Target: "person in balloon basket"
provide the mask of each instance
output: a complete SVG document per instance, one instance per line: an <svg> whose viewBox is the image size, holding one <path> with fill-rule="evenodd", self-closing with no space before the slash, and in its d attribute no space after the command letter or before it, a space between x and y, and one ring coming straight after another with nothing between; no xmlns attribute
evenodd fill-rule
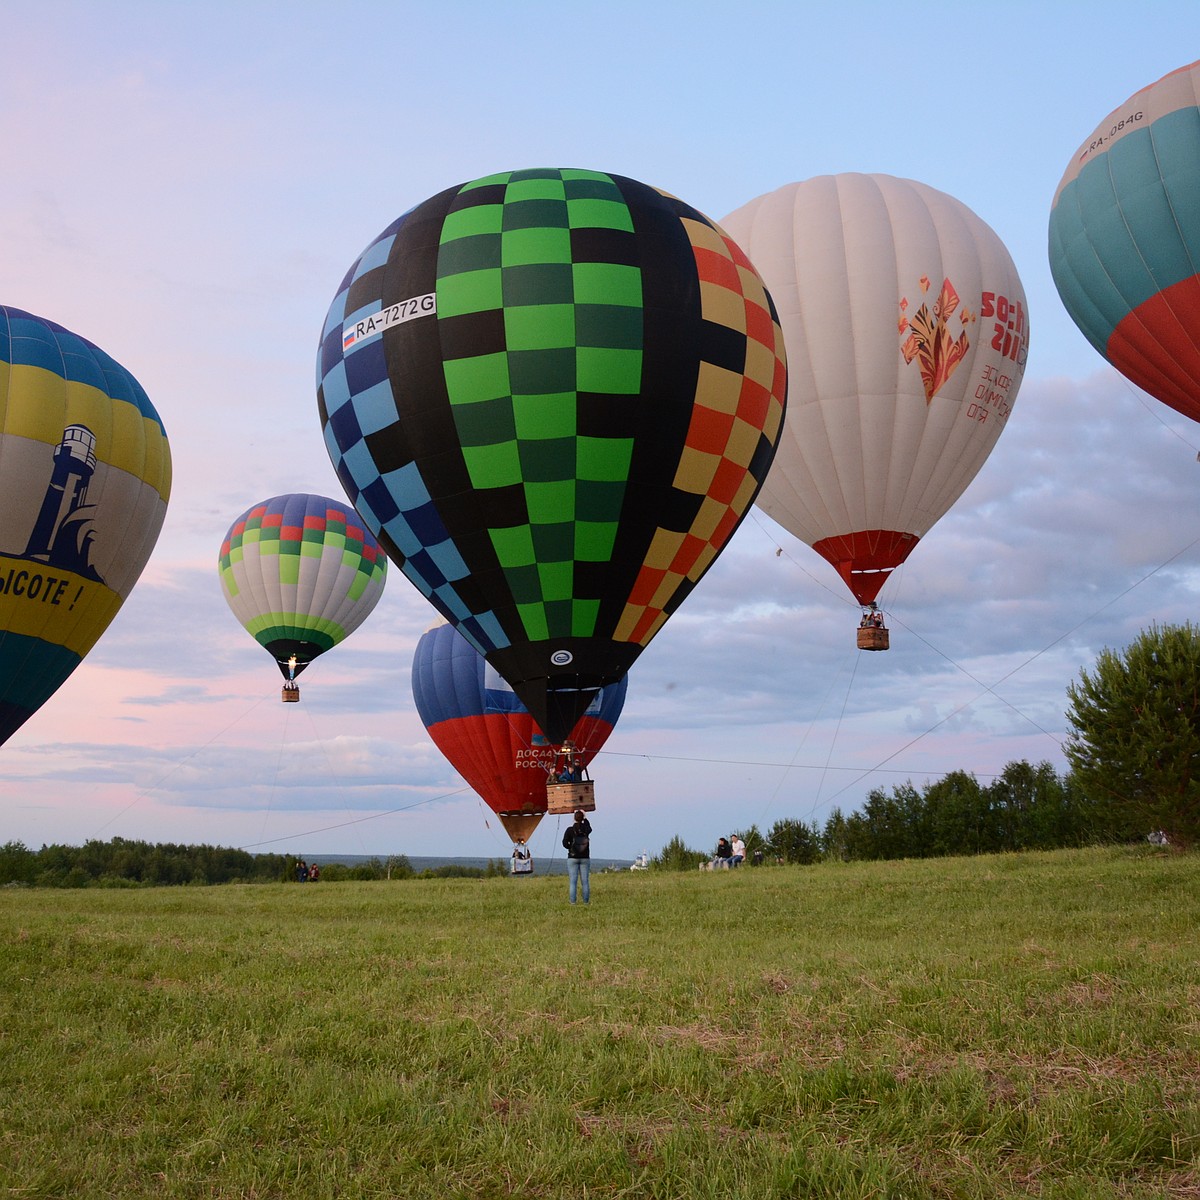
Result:
<svg viewBox="0 0 1200 1200"><path fill-rule="evenodd" d="M531 853L524 840L520 840L514 846L511 858L511 874L516 875L533 874L533 862Z"/></svg>
<svg viewBox="0 0 1200 1200"><path fill-rule="evenodd" d="M563 847L567 850L567 865L569 884L569 902L575 904L579 891L583 904L588 904L590 899L589 875L590 869L590 835L592 828L583 810L576 810L573 822L566 830L562 840Z"/></svg>
<svg viewBox="0 0 1200 1200"><path fill-rule="evenodd" d="M560 753L556 779L560 783L579 783L583 777L578 753L573 741L568 740L564 743Z"/></svg>
<svg viewBox="0 0 1200 1200"><path fill-rule="evenodd" d="M868 606L864 608L860 624L860 628L884 628L884 621L882 612L879 611L875 603L871 602Z"/></svg>

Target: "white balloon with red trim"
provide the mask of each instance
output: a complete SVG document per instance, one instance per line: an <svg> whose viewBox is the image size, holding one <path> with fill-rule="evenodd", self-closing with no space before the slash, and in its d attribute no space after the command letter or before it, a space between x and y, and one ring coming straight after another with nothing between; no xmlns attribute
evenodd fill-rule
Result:
<svg viewBox="0 0 1200 1200"><path fill-rule="evenodd" d="M782 324L789 363L789 405L779 449L757 501L759 508L830 561L861 605L872 605L889 575L957 500L988 457L1008 420L1021 382L1028 350L1029 324L1025 294L1011 256L995 232L961 201L919 182L889 176L850 173L795 182L751 201L725 218L722 227L744 249L768 286Z"/></svg>

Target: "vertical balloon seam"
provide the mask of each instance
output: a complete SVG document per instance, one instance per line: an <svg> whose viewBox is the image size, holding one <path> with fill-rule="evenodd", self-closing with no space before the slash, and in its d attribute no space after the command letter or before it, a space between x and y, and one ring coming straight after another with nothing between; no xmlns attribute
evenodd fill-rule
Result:
<svg viewBox="0 0 1200 1200"><path fill-rule="evenodd" d="M11 394L11 366L13 357L10 318L6 308L0 304L0 414L3 418L0 422L0 480L6 477L5 451L8 447ZM7 628L0 628L0 664L9 650ZM0 685L0 701L4 700L7 689Z"/></svg>
<svg viewBox="0 0 1200 1200"><path fill-rule="evenodd" d="M337 619L337 615L343 604L347 603L349 588L343 572L344 538L341 546L329 540L332 508L324 498L312 496L306 501L302 527L298 578L303 578L305 571L311 577L313 599L310 629L314 632L325 634L334 645L350 631ZM306 553L306 547L313 544L308 541L310 531L322 534L319 551Z"/></svg>
<svg viewBox="0 0 1200 1200"><path fill-rule="evenodd" d="M883 203L882 191L871 177L854 175L831 177L837 212L842 218L838 224L841 252L842 278L849 281L851 277L851 249L845 216L846 190L861 183L866 187L874 186L878 202ZM853 516L856 510L863 511L867 505L865 473L856 481L844 480L839 472L834 475L840 503L847 516L846 522L853 530L858 523ZM847 405L854 403L860 443L862 436L861 388L859 375L860 364L854 361L854 395L842 398ZM851 327L852 345L857 345L857 340L853 335L855 320L852 290L848 283L846 290L846 318ZM820 403L817 407L825 426L832 459L834 442L833 431L825 420L827 406ZM854 503L847 486L857 481L858 503Z"/></svg>
<svg viewBox="0 0 1200 1200"><path fill-rule="evenodd" d="M282 606L277 615L285 637L299 644L296 649L311 645L314 649L299 656L312 661L325 649L317 627L320 599L315 590L321 580L319 572L316 577L310 578L309 559L305 552L306 525L310 509L309 497L299 494L289 494L279 506L279 520L276 562L279 572ZM301 612L301 589L307 595L312 588L312 611Z"/></svg>
<svg viewBox="0 0 1200 1200"><path fill-rule="evenodd" d="M366 608L366 603L382 589L384 570L380 566L387 560L380 554L372 554L366 542L367 531L357 524L348 505L331 506L327 498L322 497L319 520L323 523L324 541L317 570L325 585L326 602L322 605L318 625L337 645L361 625L374 607ZM339 511L343 512L344 521L336 519ZM359 532L364 534L360 545ZM344 531L335 527L344 525Z"/></svg>
<svg viewBox="0 0 1200 1200"><path fill-rule="evenodd" d="M981 464L968 474L964 457L972 442L984 449L984 458L990 449L991 438L972 437L965 427L962 400L955 401L956 412L941 431L934 425L932 405L940 398L936 395L927 403L918 452L914 457L901 508L907 514L898 533L911 535L918 540L949 511ZM982 295L984 275L978 241L964 218L964 210L955 199L946 204L918 189L929 224L931 243L936 248L937 268L931 280L936 287L940 280L949 278L946 244L956 242L955 233L963 246L971 246L970 257L980 279ZM977 328L968 357L958 365L961 370L972 371L981 351L980 332ZM956 437L962 442L962 449L947 462L945 472L940 474L938 469ZM924 480L919 479L918 466L923 465L927 449L935 465ZM938 222L933 220L932 206L938 204ZM958 291L962 286L960 272L958 281L951 281ZM961 486L953 486L953 479L963 479ZM952 222L955 228L947 230L945 222ZM944 502L947 492L952 497L949 503Z"/></svg>
<svg viewBox="0 0 1200 1200"><path fill-rule="evenodd" d="M785 418L781 447L784 439L793 442L806 473L814 474L810 458L813 448L809 441L801 438L801 423L806 424L816 418L827 446L832 450L832 437L823 408L814 402L817 385L812 366L815 360L809 333L811 327L814 337L819 323L801 320L799 324L804 340L802 361L808 369L801 386L808 384L814 388L814 396L811 400L802 393L799 397L789 395L789 410ZM804 523L811 528L815 522L806 500L798 494L787 480L782 482L794 504L795 512L775 496L771 471L767 472L764 489L768 494L764 502L760 490L759 507L774 519L777 512L796 520L802 511ZM786 219L792 234L792 244L802 240L799 197L795 191L787 199ZM771 210L777 207L772 196L766 196L753 215L763 227L763 236L769 236L768 232L779 219ZM799 279L800 267L793 250L791 272ZM789 353L789 373L794 352L788 343L786 329L783 337ZM823 494L819 498L827 517L831 517ZM805 308L802 291L798 290L797 304Z"/></svg>
<svg viewBox="0 0 1200 1200"><path fill-rule="evenodd" d="M811 386L811 394L789 404L789 413L795 411L797 421L788 432L788 437L795 443L798 456L808 474L815 474L811 458L813 446L801 437L800 421L810 422L815 415L819 423L823 437L832 458L832 438L823 408L817 401L819 394L814 365L815 358L810 330L815 338L819 322L802 319L798 322L803 335L803 361L808 369L803 383ZM800 266L793 247L803 236L800 232L799 196L794 191L790 198L789 226L792 232L791 272L798 282ZM794 499L796 512L792 520L798 519L802 509L804 523L811 529L817 524L806 500L786 480L785 483ZM832 524L832 516L824 495L817 496L823 510L825 523ZM802 311L805 306L802 290L797 287L797 303ZM771 472L767 472L767 483L771 483ZM792 511L783 505L784 513ZM791 350L789 345L789 365L791 361ZM774 504L773 498L768 502Z"/></svg>
<svg viewBox="0 0 1200 1200"><path fill-rule="evenodd" d="M873 511L879 514L894 513L892 520L871 520L871 508L867 512L866 553L877 562L889 562L894 556L884 548L897 545L895 535L911 533L912 491L916 475L928 456L933 437L929 397L922 401L910 380L914 365L905 361L895 329L889 325L887 337L893 366L888 371L892 400L892 429L897 430L913 411L919 414L916 435L907 445L908 473L895 479L898 469L894 464L898 442L894 436L889 451L889 488ZM896 311L914 286L938 287L945 273L940 235L930 207L935 202L918 183L886 176L879 178L883 203L888 216L889 242L893 249L890 259ZM923 273L919 278L901 278L899 258L904 255L910 272L922 267ZM904 209L901 219L897 217L897 207Z"/></svg>
<svg viewBox="0 0 1200 1200"><path fill-rule="evenodd" d="M1140 364L1139 377L1149 380L1157 376L1163 382L1170 384L1169 376L1146 355L1142 347L1146 343L1154 345L1168 354L1156 331L1146 322L1142 303L1128 293L1117 276L1108 271L1103 259L1097 254L1097 258L1127 314L1122 320L1131 321L1143 333L1143 338L1130 347L1132 359ZM1153 273L1125 212L1118 183L1113 171L1114 160L1111 149L1106 149L1101 158L1121 220L1127 234L1129 242L1144 270L1146 279L1156 286ZM1112 327L1102 352L1105 358L1109 357L1113 337L1122 322L1117 322ZM1146 131L1154 148L1154 121ZM1154 156L1157 164L1159 155L1155 151ZM1092 240L1089 231L1087 236L1090 244ZM1161 184L1161 167L1159 179Z"/></svg>
<svg viewBox="0 0 1200 1200"><path fill-rule="evenodd" d="M277 589L272 586L278 580L270 577L260 561L261 552L257 539L247 543L246 534L256 516L259 522L266 511L266 503L252 507L231 526L230 539L234 537L233 530L240 524L239 555L235 563L231 547L230 581L239 589L236 596L227 591L226 596L238 620L244 625L253 618L254 612L267 613L282 609L282 599ZM251 635L258 641L258 635L251 630Z"/></svg>
<svg viewBox="0 0 1200 1200"><path fill-rule="evenodd" d="M956 435L962 446L951 457L943 476L932 475L914 510L914 531L922 535L946 514L979 472L1005 428L1016 400L1015 390L1010 397L1008 414L992 409L988 418L996 427L994 433L982 424L974 428L965 426L962 408L971 398L965 395L957 401L959 409L945 433L945 445L949 450ZM989 225L952 197L953 203L950 208L961 231L963 243L972 247L970 258L980 284L979 302L985 289L1004 287L1006 296L1021 306L1025 328L1024 340L1028 344L1028 321L1027 302L1019 275L1007 249ZM970 372L968 379L976 375L978 360L986 355L983 326L974 330L974 347L961 365ZM982 243L969 222L973 216L980 231L986 230L990 236ZM1024 372L1024 361L1012 367L1018 387Z"/></svg>
<svg viewBox="0 0 1200 1200"><path fill-rule="evenodd" d="M904 399L908 395L902 374L905 368L898 337L894 341L893 369L896 377L895 398L891 413L891 433L886 474L887 480L877 512L893 508L889 501L892 494L893 480L898 483L901 497L894 509L901 514L910 508L909 500L921 451L911 458L906 476L897 460L898 429L903 418ZM893 210L894 198L898 189L888 176L890 194L875 180L888 217L891 244L895 246L903 241ZM927 222L932 243L938 248L940 275L942 266L940 240L929 213L926 199L919 189L911 188L904 197L911 205L913 197L919 199L923 217ZM892 255L889 263L893 287L894 305L899 305L904 285L900 278L896 255ZM873 532L872 541L878 544L886 534L912 532L908 527L896 530L882 529ZM929 428L929 413L927 407L920 440L925 441ZM888 567L884 576L884 583L888 580L894 567ZM894 524L906 526L910 523L901 519ZM865 512L870 514L871 506L866 506Z"/></svg>
<svg viewBox="0 0 1200 1200"><path fill-rule="evenodd" d="M62 645L46 636L49 613L39 608L36 613L44 619L40 622L26 621L27 629L18 634L14 632L15 645L5 649L15 652L9 682L20 685L13 706L13 722L4 734L5 739L39 708L78 665L84 656L71 647ZM20 376L24 364L14 362L20 353L15 338L9 337L10 365L8 375L11 387L13 374ZM62 373L44 368L57 395L66 389ZM45 333L61 358L61 350L51 328L39 320L38 325ZM7 684L2 691L6 700L11 690Z"/></svg>
<svg viewBox="0 0 1200 1200"><path fill-rule="evenodd" d="M125 402L110 395L113 389L106 380L106 391L110 393L109 404L102 409L103 427L92 430L98 447L105 447L106 454L97 456L106 468L98 480L94 475L88 485L88 498L90 506L103 504L116 472L122 469L115 465L117 440L120 432L114 409ZM74 424L72 417L79 414L73 393L77 388L94 386L67 378L66 354L63 353L63 366L67 407L64 420ZM104 587L109 590L108 605L112 607L109 623L115 620L119 608L125 599L115 590L111 570L102 582ZM88 613L81 607L74 623L64 630L64 641L72 629L80 629L86 622ZM114 540L119 550L128 534L128 524L116 534ZM140 456L135 454L139 474L144 467L145 448L143 439ZM119 551L113 558L121 558ZM138 433L145 432L139 426Z"/></svg>
<svg viewBox="0 0 1200 1200"><path fill-rule="evenodd" d="M1188 279L1195 279L1197 275L1197 266L1192 256L1186 235L1178 217L1178 211L1171 195L1163 169L1156 131L1159 121L1152 121L1147 130L1167 205L1178 236L1180 247L1185 254L1188 266ZM1176 305L1176 288L1186 281L1181 279L1176 284L1160 289L1157 295L1165 300L1166 309L1174 320L1177 330L1190 345L1194 355L1200 354L1200 340L1190 332ZM1190 395L1200 408L1200 397L1196 396L1195 383L1183 377L1177 380L1170 376L1167 381L1173 388ZM1178 365L1171 345L1155 334L1154 339L1160 347L1166 360L1174 365ZM1148 261L1142 256L1148 272L1157 285L1156 274ZM1192 72L1188 77L1194 80L1196 75ZM1193 101L1197 100L1193 85Z"/></svg>
<svg viewBox="0 0 1200 1200"><path fill-rule="evenodd" d="M30 715L50 698L81 663L96 639L90 637L89 624L95 620L94 610L82 605L74 619L66 619L49 637L49 627L54 621L53 613L45 609L40 610L43 620L37 624L36 632L31 628L29 636L48 648L59 648L70 653L74 660L64 674L65 658L53 653L39 653L33 641L21 682L36 702ZM61 402L64 426L71 423L74 416L71 387L64 349L57 328L39 320L40 327L46 332L57 357L57 368L41 367L54 379L54 388ZM104 610L112 608L112 594L98 596L93 603ZM103 628L112 621L115 610L100 620ZM107 430L94 430L98 437L103 438Z"/></svg>
<svg viewBox="0 0 1200 1200"><path fill-rule="evenodd" d="M46 637L47 613L43 621L35 630L13 636L23 639L16 644L16 655L8 679L0 689L0 699L11 703L15 711L12 720L0 728L0 741L6 740L42 706L82 661L83 654ZM47 371L53 378L55 392L60 394L62 408L66 409L66 383L61 348L52 330L43 322L38 322L49 337L59 358L60 368L57 373ZM9 336L9 369L7 373L11 400L12 377L20 364L15 361L19 352L12 334L10 310L3 309ZM19 684L18 699L8 700L13 684ZM6 405L6 441L10 409ZM16 712L24 712L17 720ZM10 631L5 629L5 640Z"/></svg>
<svg viewBox="0 0 1200 1200"><path fill-rule="evenodd" d="M909 473L905 480L902 495L896 509L898 516L896 533L920 538L935 519L920 522L917 514L930 505L927 498L935 483L936 469L949 442L950 430L942 432L935 427L933 420L935 397L927 398L915 452L911 457ZM940 287L942 280L948 277L942 222L951 214L961 229L960 214L954 204L944 204L914 183L908 190L921 214L930 253L934 260L921 264L932 287ZM898 338L896 344L898 371L897 401L905 400L919 408L919 401L915 393L907 387L907 379L902 372L913 370L912 364L903 362ZM920 468L925 467L931 456L935 466L924 481L919 480ZM933 205L938 205L938 220L934 220ZM896 418L899 422L901 404L897 403ZM898 231L894 231L893 238L903 240Z"/></svg>
<svg viewBox="0 0 1200 1200"><path fill-rule="evenodd" d="M270 501L252 507L239 520L243 526L241 546L240 571L235 569L231 573L239 588L239 611L234 611L244 625L254 620L256 614L266 615L282 613L285 606L282 591L277 556L271 556L269 565L262 549L262 523L268 514ZM248 630L264 649L268 649L267 643L260 635L260 631ZM255 601L252 607L247 603L247 592L249 600Z"/></svg>

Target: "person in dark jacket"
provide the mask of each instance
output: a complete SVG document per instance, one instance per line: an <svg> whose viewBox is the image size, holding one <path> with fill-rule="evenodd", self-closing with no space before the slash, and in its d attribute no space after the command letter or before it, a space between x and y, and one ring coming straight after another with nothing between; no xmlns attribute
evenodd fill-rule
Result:
<svg viewBox="0 0 1200 1200"><path fill-rule="evenodd" d="M583 810L576 810L573 822L565 831L562 841L563 846L567 851L567 866L569 882L569 899L572 904L576 903L577 892L581 892L582 903L588 904L590 899L589 875L590 871L590 836L592 828Z"/></svg>

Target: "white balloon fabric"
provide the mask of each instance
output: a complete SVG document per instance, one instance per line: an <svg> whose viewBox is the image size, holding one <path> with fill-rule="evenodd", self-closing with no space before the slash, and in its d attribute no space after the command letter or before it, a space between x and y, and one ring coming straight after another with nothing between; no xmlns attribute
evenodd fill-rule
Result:
<svg viewBox="0 0 1200 1200"><path fill-rule="evenodd" d="M957 199L919 182L887 176L850 173L793 183L751 201L725 218L721 225L754 262L777 306L789 362L789 403L780 447L756 504L833 564L861 604L873 602L888 575L955 502L983 464L1005 425L1021 382L1028 349L1029 325L1025 294L1009 253L992 229Z"/></svg>

